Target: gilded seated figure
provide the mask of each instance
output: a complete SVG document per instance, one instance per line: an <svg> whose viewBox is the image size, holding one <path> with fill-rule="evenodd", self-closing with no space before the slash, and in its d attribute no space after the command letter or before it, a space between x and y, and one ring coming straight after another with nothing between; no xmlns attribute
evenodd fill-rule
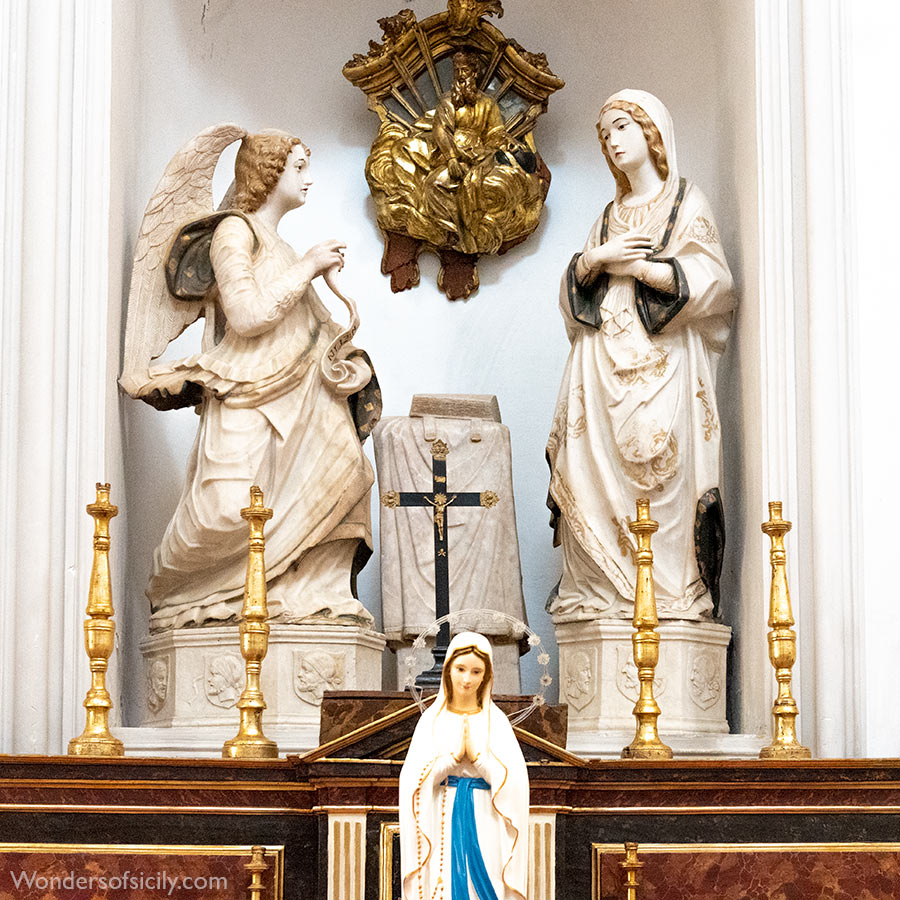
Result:
<svg viewBox="0 0 900 900"><path fill-rule="evenodd" d="M498 103L478 88L478 60L474 53L459 51L453 57L453 88L440 99L436 107L413 122L412 129L389 118L382 123L367 163L366 174L376 205L378 222L386 237L384 272L391 273L393 290L402 290L419 282L416 259L423 243L435 248L441 259L439 286L452 299L469 296L478 286L477 255L503 252L526 238L536 227L549 184L549 173L530 144L512 137L506 129Z"/></svg>

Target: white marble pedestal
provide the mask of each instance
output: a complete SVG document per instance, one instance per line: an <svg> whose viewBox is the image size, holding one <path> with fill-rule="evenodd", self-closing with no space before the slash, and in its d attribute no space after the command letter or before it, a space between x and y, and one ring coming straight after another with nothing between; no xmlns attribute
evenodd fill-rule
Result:
<svg viewBox="0 0 900 900"><path fill-rule="evenodd" d="M634 732L633 710L638 694L638 680L632 654L633 625L625 619L556 623L560 671L560 701L568 704L568 729L570 737L608 732ZM653 692L662 711L659 721L659 732L664 742L669 734L684 735L727 734L729 729L725 713L726 689L726 653L731 637L731 627L714 623L677 621L661 623L657 630L660 636L660 652Z"/></svg>
<svg viewBox="0 0 900 900"><path fill-rule="evenodd" d="M237 727L238 715L236 705L245 684L244 665L240 650L238 625L178 629L147 637L140 643L145 665L143 726L210 728L226 725ZM267 655L262 664L262 690L267 705L263 725L318 727L322 694L326 690L380 690L383 652L386 640L383 635L354 626L320 625L271 625Z"/></svg>

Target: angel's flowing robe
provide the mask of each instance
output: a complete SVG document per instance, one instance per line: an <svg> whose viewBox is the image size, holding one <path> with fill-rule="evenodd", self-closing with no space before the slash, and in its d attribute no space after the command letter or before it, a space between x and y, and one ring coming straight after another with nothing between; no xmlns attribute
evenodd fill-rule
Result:
<svg viewBox="0 0 900 900"><path fill-rule="evenodd" d="M698 566L697 541L709 509L720 517L720 427L715 394L717 366L728 334L734 302L732 280L708 203L696 185L675 181L651 207L631 208L614 201L592 229L585 250L629 229L649 233L661 250L657 258L673 266L672 292L637 291L633 277L603 275L586 287L574 278L576 255L563 278L560 305L571 345L547 448L551 472L549 500L564 558L562 580L547 605L557 621L632 616L635 587L634 543L627 524L635 517L635 499L647 497L660 530L652 537L655 591L660 617L693 618L708 616L713 603Z"/></svg>
<svg viewBox="0 0 900 900"><path fill-rule="evenodd" d="M184 489L155 557L148 591L152 630L230 619L240 612L248 555L248 525L239 512L249 504L249 486L259 484L274 515L264 529L270 616L287 622L337 620L371 623L371 616L351 594L351 570L369 555L371 546L369 498L374 473L363 452L347 399L324 380L319 367L323 354L340 329L316 295L294 250L267 226L251 215L253 230L242 217L228 216L217 226L209 252L219 294L218 303L226 321L225 335L214 348L172 365L172 374L205 387L197 435L192 450ZM372 377L367 362L357 358L350 360L363 384Z"/></svg>

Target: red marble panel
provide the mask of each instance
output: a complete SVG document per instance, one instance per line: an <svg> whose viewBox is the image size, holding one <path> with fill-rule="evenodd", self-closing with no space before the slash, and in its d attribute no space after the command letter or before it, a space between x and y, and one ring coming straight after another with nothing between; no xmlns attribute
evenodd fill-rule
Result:
<svg viewBox="0 0 900 900"><path fill-rule="evenodd" d="M694 852L639 852L639 860L645 864L640 875L639 900L797 900L894 900L900 896L900 844L887 847L851 849L845 844L771 850L707 849L699 846ZM624 858L624 851L603 851L601 855L598 900L620 900L625 897L624 876L619 864Z"/></svg>
<svg viewBox="0 0 900 900"><path fill-rule="evenodd" d="M248 790L240 786L179 786L120 784L99 786L86 782L60 785L48 784L0 785L0 804L97 805L104 806L197 807L218 807L229 809L240 807L285 810L302 810L312 808L316 799L314 791L288 790L276 785L268 789Z"/></svg>
<svg viewBox="0 0 900 900"><path fill-rule="evenodd" d="M250 861L249 853L224 854L220 848L204 848L199 852L188 853L185 848L145 853L127 849L105 852L94 849L44 845L40 850L0 851L0 900L146 900L157 900L161 897L177 897L183 900L243 900L247 897L250 876L243 867ZM265 897L280 900L279 865L274 855L268 854L266 860L271 868L262 877L267 889Z"/></svg>
<svg viewBox="0 0 900 900"><path fill-rule="evenodd" d="M265 761L122 759L98 759L67 757L0 757L0 805L7 808L27 804L119 807L257 809L309 812L324 805L395 806L400 763L375 763L366 761L304 762L298 759ZM767 812L828 807L860 814L900 810L900 760L816 760L792 762L675 760L663 763L623 761L594 761L587 767L559 766L530 766L532 805L567 807L581 811L664 809L679 814L702 807L722 814L737 808Z"/></svg>
<svg viewBox="0 0 900 900"><path fill-rule="evenodd" d="M577 807L631 808L636 807L718 807L726 811L728 807L785 806L900 806L900 788L893 786L840 786L770 785L711 787L705 785L689 786L655 785L620 787L586 784L569 790L567 796L568 804Z"/></svg>

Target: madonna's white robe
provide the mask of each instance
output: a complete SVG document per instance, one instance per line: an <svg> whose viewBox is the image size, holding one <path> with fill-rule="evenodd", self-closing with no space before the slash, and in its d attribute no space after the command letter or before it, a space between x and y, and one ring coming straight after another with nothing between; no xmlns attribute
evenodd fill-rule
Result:
<svg viewBox="0 0 900 900"><path fill-rule="evenodd" d="M488 684L481 712L469 716L470 733L478 761L455 764L450 754L460 743L462 716L448 710L443 687L416 727L399 779L399 809L403 900L451 900L451 820L456 788L441 784L448 775L485 779L491 790L474 790L473 797L477 834L486 869L499 900L525 900L527 888L529 789L527 769L513 729L504 713L492 702ZM452 639L447 655L448 661L456 648L474 645L490 655L490 643L481 635L463 631ZM470 897L477 897L470 882Z"/></svg>
<svg viewBox="0 0 900 900"><path fill-rule="evenodd" d="M708 615L712 604L699 571L694 546L695 517L700 499L720 486L720 426L715 397L716 369L729 331L734 300L731 277L709 205L698 187L677 179L671 123L661 102L641 92L623 92L622 97L636 102L651 116L663 136L671 171L661 196L646 208L630 209L617 198L592 228L585 250L602 243L605 220L608 238L634 228L651 235L658 250L653 259L671 262L676 276L675 292L644 308L646 322L642 322L633 277L603 275L585 289L574 283L574 258L563 280L560 304L571 346L547 447L551 475L549 504L557 515L558 536L564 551L564 571L558 590L547 605L557 621L632 615L636 576L628 522L635 517L635 499L647 497L659 529L652 541L657 606L661 617L692 618Z"/></svg>
<svg viewBox="0 0 900 900"><path fill-rule="evenodd" d="M362 450L345 393L339 393L322 379L319 361L339 329L309 283L295 251L273 231L251 215L253 230L241 216L227 216L216 228L209 253L227 326L222 340L212 349L174 364L156 364L153 376L193 381L207 388L182 495L156 554L148 591L152 630L226 619L239 613L246 572L249 530L239 511L249 505L249 485L259 484L274 515L266 527L266 560L271 616L296 622L317 614L327 619L345 615L370 624L371 616L350 594L350 565L361 541L371 547L369 493L374 473ZM371 370L363 360L350 360L362 385L371 378Z"/></svg>

